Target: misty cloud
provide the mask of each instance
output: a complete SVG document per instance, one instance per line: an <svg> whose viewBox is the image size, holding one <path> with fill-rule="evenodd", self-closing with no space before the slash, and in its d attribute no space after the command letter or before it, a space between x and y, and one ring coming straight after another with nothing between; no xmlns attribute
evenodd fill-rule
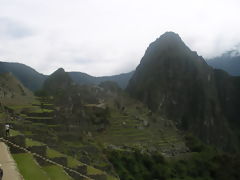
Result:
<svg viewBox="0 0 240 180"><path fill-rule="evenodd" d="M194 1L190 0L173 0L169 1L153 0L89 0L85 1L79 0L55 0L45 1L37 0L33 1L25 0L12 0L10 1L0 1L0 60L5 61L16 61L27 64L31 66L42 73L49 74L61 67L68 71L82 71L96 76L103 75L108 75L131 71L139 64L140 60L149 44L166 31L173 31L179 34L183 40L192 50L196 51L205 58L217 56L224 52L232 49L235 45L240 43L240 29L239 12L240 2L237 0L198 0Z"/></svg>

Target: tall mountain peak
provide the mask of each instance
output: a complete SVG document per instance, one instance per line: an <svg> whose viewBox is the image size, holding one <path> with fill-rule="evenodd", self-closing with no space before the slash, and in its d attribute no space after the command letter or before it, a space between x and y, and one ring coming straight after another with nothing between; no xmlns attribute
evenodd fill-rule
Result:
<svg viewBox="0 0 240 180"><path fill-rule="evenodd" d="M215 77L213 69L209 67L202 57L198 56L196 52L190 50L181 39L178 34L171 32L167 32L161 36L148 47L135 72L129 82L127 89L131 96L132 96L147 104L150 109L163 115L170 119L174 120L178 126L193 133L201 138L206 142L209 143L213 142L221 146L219 134L211 134L211 132L215 132L219 129L222 129L221 135L228 137L229 133L225 124L225 119L222 113L219 109L221 109L218 98L215 82ZM227 145L228 138L224 139Z"/></svg>
<svg viewBox="0 0 240 180"><path fill-rule="evenodd" d="M64 69L63 68L58 68L54 73L53 71L52 75L55 74L62 74L66 73Z"/></svg>
<svg viewBox="0 0 240 180"><path fill-rule="evenodd" d="M163 51L167 51L175 49L185 50L190 51L190 50L184 43L181 38L177 33L171 32L166 32L149 45L146 52L147 54L158 51L159 52Z"/></svg>
<svg viewBox="0 0 240 180"><path fill-rule="evenodd" d="M178 34L174 32L169 31L167 32L166 32L160 36L157 40L161 41L165 41L170 43L179 42L183 42L181 38Z"/></svg>

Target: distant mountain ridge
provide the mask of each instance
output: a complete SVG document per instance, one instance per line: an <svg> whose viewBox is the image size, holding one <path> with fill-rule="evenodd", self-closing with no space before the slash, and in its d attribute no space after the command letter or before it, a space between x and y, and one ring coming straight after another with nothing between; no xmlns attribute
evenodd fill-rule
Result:
<svg viewBox="0 0 240 180"><path fill-rule="evenodd" d="M24 86L33 91L40 89L42 87L43 83L47 76L37 72L37 71L30 67L26 65L19 63L1 62L0 63L0 74L11 72Z"/></svg>
<svg viewBox="0 0 240 180"><path fill-rule="evenodd" d="M47 79L48 75L44 75L38 72L32 68L26 65L20 63L0 62L0 74L10 72L20 81L24 86L33 91L40 90L43 86L45 80ZM125 89L127 85L129 80L133 74L133 70L132 72L120 74L118 75L108 76L96 77L80 72L68 72L70 76L74 82L81 85L88 84L97 85L105 81L113 81L117 83L122 89Z"/></svg>
<svg viewBox="0 0 240 180"><path fill-rule="evenodd" d="M100 82L109 81L113 81L117 83L122 89L125 89L128 83L128 82L132 76L134 72L133 70L132 72L119 74L120 75L106 76L96 77L89 75L85 73L79 72L69 72L70 77L77 83L81 85L86 84L94 84L96 85L102 83Z"/></svg>
<svg viewBox="0 0 240 180"><path fill-rule="evenodd" d="M225 53L218 57L210 59L206 61L209 65L216 69L221 69L227 72L231 75L236 76L240 76L240 53L238 51L234 50L233 50Z"/></svg>

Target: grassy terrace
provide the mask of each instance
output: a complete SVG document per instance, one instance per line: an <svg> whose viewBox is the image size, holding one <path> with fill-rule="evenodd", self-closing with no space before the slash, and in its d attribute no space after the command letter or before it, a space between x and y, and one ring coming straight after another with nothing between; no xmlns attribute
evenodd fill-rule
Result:
<svg viewBox="0 0 240 180"><path fill-rule="evenodd" d="M72 179L62 168L55 165L53 165L42 167L37 164L35 160L31 154L23 153L19 153L21 154L13 154L13 158L14 158L21 173L25 180L48 180L72 180Z"/></svg>
<svg viewBox="0 0 240 180"><path fill-rule="evenodd" d="M71 177L68 176L62 168L54 165L49 166L41 167L37 164L34 158L31 154L23 153L21 154L13 154L14 158L16 162L19 167L20 172L23 176L25 180L32 180L31 177L33 177L37 176L36 180L48 179L55 180L71 180ZM47 157L49 158L62 157L66 157L68 162L68 167L71 168L77 168L78 165L84 165L81 162L71 156L63 154L57 151L50 148L47 148ZM28 138L26 138L26 145L27 147L34 146L40 146L45 145L44 143ZM87 173L88 175L99 174L103 174L104 172L95 168L91 166L87 166ZM13 136L21 134L23 134L18 131L12 130L11 135ZM110 175L107 175L107 180L116 180L116 178ZM32 171L30 172L27 171Z"/></svg>
<svg viewBox="0 0 240 180"><path fill-rule="evenodd" d="M47 174L35 161L32 155L30 154L24 153L20 153L22 154L13 154L13 158L14 158L17 164L18 168L20 171L25 180L32 180L34 176L34 180L45 180L49 179L48 175Z"/></svg>
<svg viewBox="0 0 240 180"><path fill-rule="evenodd" d="M59 152L49 148L47 150L47 155L49 158L60 157L67 157L68 165L68 167L72 168L76 168L79 165L83 165L82 163L70 156L65 155ZM87 174L90 175L103 174L104 172L95 168L91 166L87 166ZM107 179L110 180L116 180L116 178L112 176L108 175L107 174Z"/></svg>
<svg viewBox="0 0 240 180"><path fill-rule="evenodd" d="M54 110L50 109L42 108L38 106L35 104L31 105L13 105L7 106L10 108L16 111L25 110L26 110L31 113L40 113L47 112L51 112ZM47 104L47 106L52 106L52 104Z"/></svg>
<svg viewBox="0 0 240 180"><path fill-rule="evenodd" d="M54 111L49 109L43 109L39 108L37 109L36 109L32 111L29 112L31 113L49 113Z"/></svg>
<svg viewBox="0 0 240 180"><path fill-rule="evenodd" d="M81 163L77 160L70 156L67 156L68 166L68 167L72 168L76 168L77 166L83 164Z"/></svg>
<svg viewBox="0 0 240 180"><path fill-rule="evenodd" d="M18 131L10 129L10 136L14 136L21 135L23 134Z"/></svg>
<svg viewBox="0 0 240 180"><path fill-rule="evenodd" d="M47 157L52 158L59 157L63 157L64 155L64 157L66 156L61 153L52 149L48 148L47 149Z"/></svg>
<svg viewBox="0 0 240 180"><path fill-rule="evenodd" d="M45 145L45 144L38 141L35 141L31 139L27 138L26 139L26 145L27 147L34 146L40 146Z"/></svg>
<svg viewBox="0 0 240 180"><path fill-rule="evenodd" d="M47 174L51 180L72 180L72 178L68 175L67 175L63 169L63 168L60 167L55 165L50 165L52 166L47 166L43 167L44 170Z"/></svg>
<svg viewBox="0 0 240 180"><path fill-rule="evenodd" d="M103 142L112 144L121 145L126 144L131 146L132 145L136 143L142 143L147 145L151 142L160 147L167 147L173 144L175 145L181 143L182 141L179 137L179 136L172 128L168 128L156 127L154 123L152 121L149 127L140 129L138 127L142 124L144 119L145 120L150 121L149 117L148 117L144 115L139 118L139 115L135 112L135 108L129 109L131 110L127 112L129 113L124 114L117 112L119 111L114 111L111 113L112 119L110 127L107 129L105 133L98 137L97 138L100 142L102 141ZM147 111L143 110L145 111L141 113L147 114ZM128 112L132 111L132 113ZM161 131L158 130L161 129Z"/></svg>
<svg viewBox="0 0 240 180"><path fill-rule="evenodd" d="M96 174L102 174L102 171L101 171L90 166L88 166L87 169L87 171L89 175Z"/></svg>
<svg viewBox="0 0 240 180"><path fill-rule="evenodd" d="M6 114L2 112L0 112L0 119L4 119L6 116Z"/></svg>
<svg viewBox="0 0 240 180"><path fill-rule="evenodd" d="M11 105L9 106L8 107L14 110L18 110L21 109L19 110L24 109L32 109L37 108L32 106L33 105Z"/></svg>
<svg viewBox="0 0 240 180"><path fill-rule="evenodd" d="M30 116L26 117L26 119L34 119L39 120L44 119L48 120L47 119L51 120L53 118L51 117L28 117Z"/></svg>

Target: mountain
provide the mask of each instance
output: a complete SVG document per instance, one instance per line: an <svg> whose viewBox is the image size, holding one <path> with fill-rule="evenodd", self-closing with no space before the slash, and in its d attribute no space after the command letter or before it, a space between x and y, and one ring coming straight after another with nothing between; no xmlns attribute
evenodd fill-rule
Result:
<svg viewBox="0 0 240 180"><path fill-rule="evenodd" d="M68 72L60 68L46 78L40 91L35 92L38 97L33 96L32 92L23 86L19 80L14 77L12 73L7 73L0 75L0 99L2 107L0 110L1 120L11 119L10 124L14 129L11 136L8 140L44 157L65 167L66 174L61 167L59 170L49 169L49 161L45 162L46 158L37 158L40 156L31 156L31 160L25 161L24 153L13 148L9 145L24 178L27 179L26 172L20 168L33 162L38 162L38 166L45 175L52 174L59 179L64 179L62 173L76 180L80 179L79 172L92 179L115 179L134 180L159 179L206 179L210 180L229 179L239 179L239 165L240 155L233 153L228 153L217 148L204 144L192 135L196 135L205 142L231 152L239 150L240 124L239 118L240 96L240 77L234 77L222 70L214 69L207 65L204 59L188 48L177 34L168 31L150 45L133 75L128 74L131 78L125 91L120 88L116 82L110 81L101 82L93 77L83 73L76 73L75 82ZM4 133L4 120L0 125L0 134ZM22 104L24 100L29 103ZM121 75L116 79L121 79ZM78 173L74 173L71 169Z"/></svg>
<svg viewBox="0 0 240 180"><path fill-rule="evenodd" d="M219 69L221 69L227 72L231 75L236 76L240 76L240 53L238 51L234 50L230 51L229 51L218 57L211 59L207 60L206 62L211 66L214 68Z"/></svg>
<svg viewBox="0 0 240 180"><path fill-rule="evenodd" d="M231 150L236 149L237 140L236 137L230 128L228 118L224 112L222 104L223 102L219 95L223 90L219 90L222 79L217 79L215 72L210 66L208 66L204 59L195 52L190 50L184 43L179 36L179 35L172 32L167 32L161 36L148 47L135 72L129 82L127 89L130 95L138 99L147 104L150 109L163 115L170 119L174 120L177 126L182 129L192 133L207 143L216 145L221 148ZM235 87L234 82L231 86Z"/></svg>
<svg viewBox="0 0 240 180"><path fill-rule="evenodd" d="M125 89L127 85L129 80L133 74L134 73L132 70L132 72L120 74L119 75L107 76L97 77L91 76L85 73L79 72L69 72L69 74L73 80L77 83L81 85L86 84L94 84L96 85L102 83L100 82L109 81L113 81L117 83L122 89Z"/></svg>
<svg viewBox="0 0 240 180"><path fill-rule="evenodd" d="M48 76L46 80L45 80L43 84L43 88L46 92L51 93L56 93L61 92L61 91L69 88L73 83L73 82L70 76L69 75L63 68L59 68L59 69L55 71L55 72Z"/></svg>
<svg viewBox="0 0 240 180"><path fill-rule="evenodd" d="M11 72L24 86L33 91L40 89L46 77L45 75L39 73L32 68L23 64L17 63L0 62L0 74L8 72Z"/></svg>
<svg viewBox="0 0 240 180"><path fill-rule="evenodd" d="M2 105L13 105L15 106L25 104L30 104L34 99L34 97L32 93L29 89L25 88L19 80L15 78L12 73L4 73L0 75L0 101Z"/></svg>
<svg viewBox="0 0 240 180"><path fill-rule="evenodd" d="M11 72L24 86L33 91L40 90L42 87L44 82L48 76L42 74L38 72L32 68L26 65L18 63L0 62L0 74L2 73ZM77 83L81 85L86 85L86 84L90 85L92 84L97 85L105 81L113 81L117 83L122 89L125 89L131 76L132 76L133 72L125 73L117 75L109 76L96 77L80 72L68 72L71 78Z"/></svg>

